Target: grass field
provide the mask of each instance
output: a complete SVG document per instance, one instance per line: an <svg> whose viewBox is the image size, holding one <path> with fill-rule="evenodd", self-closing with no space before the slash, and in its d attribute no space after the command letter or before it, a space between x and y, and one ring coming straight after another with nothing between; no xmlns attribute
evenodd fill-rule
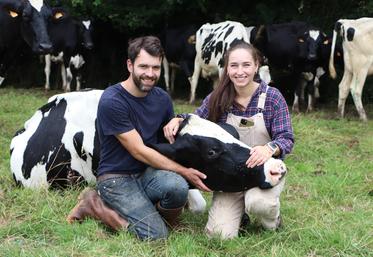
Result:
<svg viewBox="0 0 373 257"><path fill-rule="evenodd" d="M286 160L289 171L287 177L287 185L282 195L281 207L284 227L276 232L262 230L257 222L253 220L247 231L236 239L225 241L207 238L203 231L208 213L193 215L186 210L183 214L183 224L181 228L171 233L168 240L153 242L142 242L126 232L114 233L108 230L101 224L93 220L88 220L80 224L67 225L65 218L75 204L81 188L75 188L64 191L29 190L15 187L9 168L9 145L13 135L34 112L37 108L44 104L48 97L41 89L26 90L6 88L0 90L0 256L176 256L306 256L310 257L323 256L373 256L373 109L371 105L366 108L370 121L364 124L358 120L355 111L349 111L347 119L341 120L336 118L335 109L322 109L315 113L292 116L296 142L293 152ZM195 107L176 101L176 112L191 112ZM347 110L353 110L354 106L347 106ZM210 201L210 194L205 194L206 198Z"/></svg>

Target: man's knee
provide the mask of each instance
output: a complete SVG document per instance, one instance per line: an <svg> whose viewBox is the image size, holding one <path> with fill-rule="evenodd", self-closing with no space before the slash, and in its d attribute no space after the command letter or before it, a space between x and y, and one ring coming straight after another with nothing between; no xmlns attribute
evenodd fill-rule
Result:
<svg viewBox="0 0 373 257"><path fill-rule="evenodd" d="M174 202L181 202L185 204L187 200L188 193L189 187L185 179L180 176L176 174L173 174L176 176L173 176L166 180L165 181L162 185L163 192L165 192L168 196L174 200Z"/></svg>
<svg viewBox="0 0 373 257"><path fill-rule="evenodd" d="M166 239L168 236L168 230L166 225L163 221L163 220L155 218L154 221L155 222L147 223L140 221L134 224L131 224L128 230L133 233L139 238L142 240L151 240Z"/></svg>

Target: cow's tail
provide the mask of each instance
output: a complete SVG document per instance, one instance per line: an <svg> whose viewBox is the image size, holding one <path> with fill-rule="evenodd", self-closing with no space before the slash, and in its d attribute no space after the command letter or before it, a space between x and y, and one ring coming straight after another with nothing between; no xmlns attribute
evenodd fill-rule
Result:
<svg viewBox="0 0 373 257"><path fill-rule="evenodd" d="M333 34L331 50L330 54L329 65L329 73L331 78L335 79L337 74L334 66L334 58L335 46L338 33L340 29L340 23L341 22L337 21L333 30Z"/></svg>

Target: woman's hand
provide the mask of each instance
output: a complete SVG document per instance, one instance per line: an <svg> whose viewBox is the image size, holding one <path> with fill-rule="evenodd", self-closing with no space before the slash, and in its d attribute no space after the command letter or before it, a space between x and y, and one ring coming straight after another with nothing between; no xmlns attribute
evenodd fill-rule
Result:
<svg viewBox="0 0 373 257"><path fill-rule="evenodd" d="M265 145L263 146L256 146L252 148L251 147L250 155L251 155L247 161L246 160L246 164L248 168L252 168L263 164L272 157L272 152L269 148L269 147Z"/></svg>
<svg viewBox="0 0 373 257"><path fill-rule="evenodd" d="M163 128L165 138L171 143L171 144L175 142L175 137L180 125L183 120L183 118L172 118Z"/></svg>

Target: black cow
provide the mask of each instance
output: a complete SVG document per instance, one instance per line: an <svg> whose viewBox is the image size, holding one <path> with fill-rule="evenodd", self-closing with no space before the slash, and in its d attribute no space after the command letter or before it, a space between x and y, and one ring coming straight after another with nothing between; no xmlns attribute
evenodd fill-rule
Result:
<svg viewBox="0 0 373 257"><path fill-rule="evenodd" d="M220 126L207 120L201 118L191 113L188 118L184 120L177 134L176 141L172 144L155 144L150 146L184 166L195 168L208 175L204 182L208 187L215 191L235 192L247 190L254 187L259 187L263 189L270 188L278 184L286 173L286 167L282 160L271 158L263 165L252 168L248 168L245 164L250 155L250 147L246 145L233 136ZM225 127L230 127L229 131L235 131L236 137L239 135L232 126L225 124Z"/></svg>
<svg viewBox="0 0 373 257"><path fill-rule="evenodd" d="M322 45L328 45L330 49L330 42L324 33L314 27L303 22L292 22L290 23L276 24L264 26L259 28L253 43L265 56L268 60L270 67L287 70L295 74L299 81L296 86L295 95L293 106L293 111L299 111L299 97L304 98L302 92L305 86L309 97L307 111L314 110L312 105L314 94L314 81L317 68L324 65L319 64L326 61L321 57Z"/></svg>
<svg viewBox="0 0 373 257"><path fill-rule="evenodd" d="M0 86L3 81L6 73L16 56L24 41L31 47L32 51L39 54L49 53L51 51L52 47L47 31L47 23L51 16L52 15L51 8L41 0L0 0Z"/></svg>
<svg viewBox="0 0 373 257"><path fill-rule="evenodd" d="M190 81L193 73L194 67L194 61L196 53L195 46L195 35L197 28L192 25L182 27L178 28L167 28L164 33L163 39L163 43L165 52L165 58L163 59L164 77L167 91L172 92L174 91L174 84L176 72L176 68L180 68L188 79ZM170 67L171 69L171 80L170 77Z"/></svg>
<svg viewBox="0 0 373 257"><path fill-rule="evenodd" d="M93 49L93 43L91 35L92 31L91 21L89 19L83 20L78 20L71 16L67 10L62 7L53 7L52 11L54 19L49 25L48 29L51 40L53 44L53 56L45 55L45 75L46 77L45 90L49 90L50 86L49 81L51 61L61 63L61 71L63 86L64 91L70 91L70 85L73 78L71 68L80 69L84 62L82 54L85 49ZM77 90L80 90L80 75L77 76Z"/></svg>

